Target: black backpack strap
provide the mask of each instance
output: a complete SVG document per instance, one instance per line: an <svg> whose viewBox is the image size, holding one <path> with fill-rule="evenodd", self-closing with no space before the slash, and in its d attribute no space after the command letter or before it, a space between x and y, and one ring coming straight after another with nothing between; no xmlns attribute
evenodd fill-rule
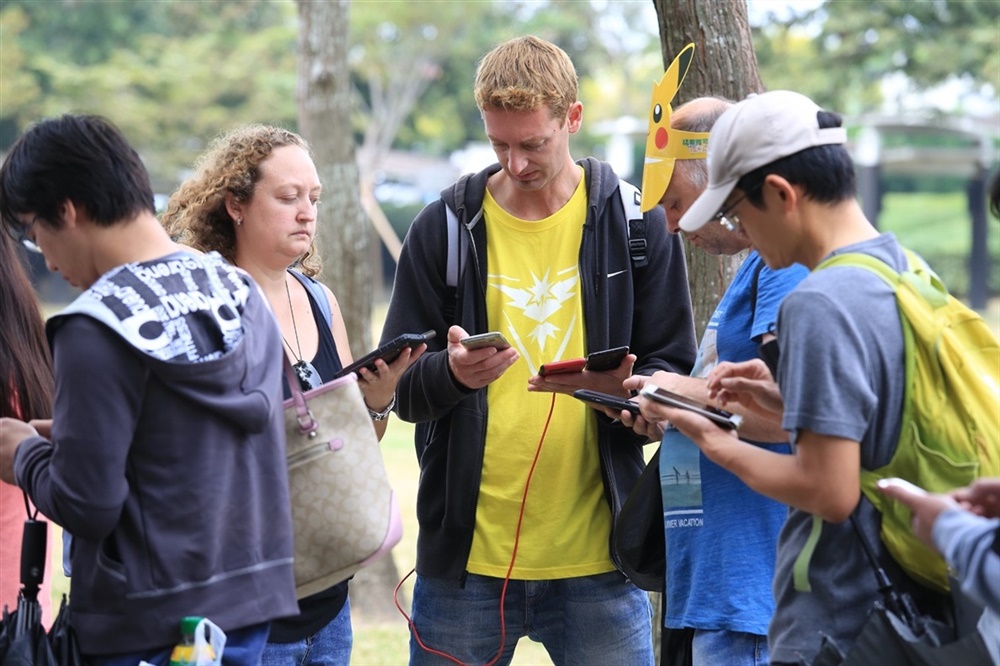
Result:
<svg viewBox="0 0 1000 666"><path fill-rule="evenodd" d="M641 211L641 193L639 189L624 180L619 180L619 191L627 223L627 228L630 258L634 269L647 267L648 263L646 232L646 221Z"/></svg>
<svg viewBox="0 0 1000 666"><path fill-rule="evenodd" d="M442 204L445 210L445 218L447 241L445 279L446 286L444 312L446 321L457 322L458 301L460 292L458 288L465 266L467 242L465 235L462 231L463 221L447 201L442 196ZM465 198L466 186L471 175L467 174L460 178L452 187L452 200L460 204L463 217L466 213Z"/></svg>

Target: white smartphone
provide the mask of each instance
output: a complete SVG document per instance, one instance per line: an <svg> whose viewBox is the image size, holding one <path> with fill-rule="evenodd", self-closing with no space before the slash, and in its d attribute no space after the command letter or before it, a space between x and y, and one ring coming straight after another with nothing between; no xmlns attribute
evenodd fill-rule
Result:
<svg viewBox="0 0 1000 666"><path fill-rule="evenodd" d="M459 341L465 348L470 350L488 347L493 347L499 350L503 350L509 348L510 344L500 332L496 331L486 333L468 336Z"/></svg>
<svg viewBox="0 0 1000 666"><path fill-rule="evenodd" d="M924 496L928 495L927 491L904 479L896 477L891 477L882 479L877 482L877 486L881 489L893 487L897 487L916 495L920 496Z"/></svg>

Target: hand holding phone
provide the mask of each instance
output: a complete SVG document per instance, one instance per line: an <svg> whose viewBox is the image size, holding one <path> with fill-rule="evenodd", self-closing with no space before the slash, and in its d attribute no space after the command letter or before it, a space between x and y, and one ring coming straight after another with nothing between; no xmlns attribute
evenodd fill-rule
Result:
<svg viewBox="0 0 1000 666"><path fill-rule="evenodd" d="M742 421L742 416L737 415L705 403L694 400L686 396L660 388L651 383L646 383L639 394L653 401L673 407L691 411L709 419L722 428L734 430L738 428Z"/></svg>
<svg viewBox="0 0 1000 666"><path fill-rule="evenodd" d="M460 342L467 350L481 349L487 347L493 347L499 350L507 349L511 346L500 331L493 331L481 334L471 335L461 339Z"/></svg>
<svg viewBox="0 0 1000 666"><path fill-rule="evenodd" d="M372 372L377 370L376 360L381 358L388 364L393 362L406 347L413 348L435 337L436 333L433 329L420 334L404 334L383 345L339 371L333 378L335 379L346 375L352 372L356 373L360 376L360 368L366 368Z"/></svg>

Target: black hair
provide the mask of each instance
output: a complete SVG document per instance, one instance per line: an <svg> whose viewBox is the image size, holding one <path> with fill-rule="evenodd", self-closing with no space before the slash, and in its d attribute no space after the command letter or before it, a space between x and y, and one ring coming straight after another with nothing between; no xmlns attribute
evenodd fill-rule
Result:
<svg viewBox="0 0 1000 666"><path fill-rule="evenodd" d="M15 142L0 170L0 224L19 227L23 224L16 216L30 213L49 228L60 228L62 206L68 200L85 211L94 224L109 226L147 211L156 214L149 175L138 154L114 124L100 116L67 114L59 117L43 120L30 128Z"/></svg>
<svg viewBox="0 0 1000 666"><path fill-rule="evenodd" d="M807 198L820 203L836 203L856 196L856 179L853 161L845 146L838 144L831 144L808 148L754 170L740 178L735 187L745 193L748 201L757 208L763 208L763 194L761 186L768 175L773 174L780 176L792 184L802 186ZM842 117L837 113L820 110L817 114L818 127L823 128L842 127Z"/></svg>

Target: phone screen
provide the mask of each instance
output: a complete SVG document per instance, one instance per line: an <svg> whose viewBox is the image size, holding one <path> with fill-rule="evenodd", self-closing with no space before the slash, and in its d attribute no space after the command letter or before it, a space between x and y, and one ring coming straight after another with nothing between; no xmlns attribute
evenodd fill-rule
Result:
<svg viewBox="0 0 1000 666"><path fill-rule="evenodd" d="M686 396L657 387L648 383L641 391L642 395L657 402L695 412L711 420L722 427L729 429L737 429L742 421L742 417L708 404L694 400Z"/></svg>

